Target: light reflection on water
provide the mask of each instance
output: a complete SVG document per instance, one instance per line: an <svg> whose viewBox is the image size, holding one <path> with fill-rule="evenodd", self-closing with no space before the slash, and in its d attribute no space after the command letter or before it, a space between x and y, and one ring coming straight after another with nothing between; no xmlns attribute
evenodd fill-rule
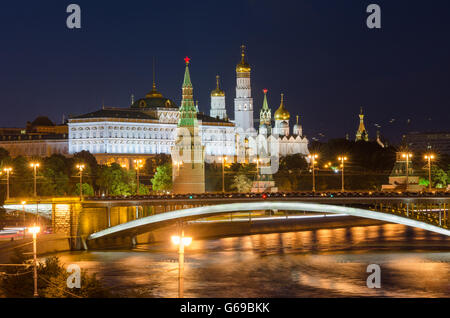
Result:
<svg viewBox="0 0 450 318"><path fill-rule="evenodd" d="M450 297L450 239L440 235L396 224L387 224L378 226L355 227L296 232L253 235L205 240L194 240L186 250L185 271L185 297L341 297L364 296L395 297ZM65 264L76 263L90 272L96 272L106 285L120 296L127 297L177 297L178 258L175 247L169 243L139 246L134 250L69 252L57 254ZM381 268L381 289L367 289L366 284L368 264L379 264Z"/></svg>

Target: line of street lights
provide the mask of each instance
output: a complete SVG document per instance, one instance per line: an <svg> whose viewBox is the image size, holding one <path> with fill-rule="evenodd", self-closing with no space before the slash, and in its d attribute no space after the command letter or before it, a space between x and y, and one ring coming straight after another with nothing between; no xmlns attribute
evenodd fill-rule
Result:
<svg viewBox="0 0 450 318"><path fill-rule="evenodd" d="M315 173L317 161L316 160L319 156L316 152L307 156L310 160L311 167L312 173L312 191L315 192L316 188L315 177ZM341 155L337 158L340 163L341 173L341 191L345 193L345 188L344 173L345 163L348 159L346 155ZM432 190L431 173L431 161L435 159L435 154L425 154L424 158L427 162L429 184L428 186L430 191ZM412 153L402 153L401 156L405 159L406 163L406 188L409 184L409 162L412 157ZM332 165L330 163L324 166L327 168Z"/></svg>

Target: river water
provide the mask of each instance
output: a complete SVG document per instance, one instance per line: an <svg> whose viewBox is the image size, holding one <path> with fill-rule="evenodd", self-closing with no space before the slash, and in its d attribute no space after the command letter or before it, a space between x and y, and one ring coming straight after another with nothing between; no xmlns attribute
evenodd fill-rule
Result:
<svg viewBox="0 0 450 318"><path fill-rule="evenodd" d="M184 290L185 297L343 297L366 296L389 297L450 297L450 238L422 230L394 224L269 234L262 234L203 240L195 240L186 248ZM119 297L177 297L178 279L178 257L176 249L171 242L151 245L141 245L131 250L67 252L57 254L65 265L75 263L101 279ZM366 271L369 264L379 264L381 269L381 289L369 289L365 282L369 275Z"/></svg>

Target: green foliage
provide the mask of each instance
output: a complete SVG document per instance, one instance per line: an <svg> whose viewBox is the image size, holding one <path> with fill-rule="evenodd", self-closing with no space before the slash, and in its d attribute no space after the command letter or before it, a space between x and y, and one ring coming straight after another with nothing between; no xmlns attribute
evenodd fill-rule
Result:
<svg viewBox="0 0 450 318"><path fill-rule="evenodd" d="M432 165L431 168L431 177L432 183L435 188L443 188L447 186L448 175L447 174L444 170L438 167L439 166Z"/></svg>
<svg viewBox="0 0 450 318"><path fill-rule="evenodd" d="M164 154L158 154L153 157L147 159L146 162L145 167L145 171L148 175L152 175L156 173L157 169L157 167L172 162L171 157L170 155Z"/></svg>
<svg viewBox="0 0 450 318"><path fill-rule="evenodd" d="M16 196L28 196L33 194L33 170L29 166L29 161L23 156L16 156L12 161L13 174L11 176L11 195Z"/></svg>
<svg viewBox="0 0 450 318"><path fill-rule="evenodd" d="M429 180L421 177L419 179L419 185L421 185L427 187L429 186Z"/></svg>
<svg viewBox="0 0 450 318"><path fill-rule="evenodd" d="M86 271L82 270L81 275L81 288L75 288L69 289L67 286L67 279L70 274L66 270L57 257L47 257L44 262L39 264L37 269L38 275L38 292L40 297L48 298L52 298L56 297L61 298L83 297L90 298L102 298L111 296L110 292L102 285L95 275L89 275ZM33 297L34 285L32 267L24 268L19 268L11 267L6 269L6 274L0 278L0 289L7 298L16 298ZM24 257L16 253L16 256L12 258L12 262L18 264L25 263Z"/></svg>
<svg viewBox="0 0 450 318"><path fill-rule="evenodd" d="M128 171L124 169L116 163L114 163L109 166L105 165L99 167L98 172L98 176L96 180L96 185L103 191L108 195L131 195L135 190L136 184L134 179L135 173L134 171Z"/></svg>
<svg viewBox="0 0 450 318"><path fill-rule="evenodd" d="M155 191L167 191L172 189L172 167L171 163L167 163L165 164L157 167L156 172L154 176L151 180L154 192Z"/></svg>
<svg viewBox="0 0 450 318"><path fill-rule="evenodd" d="M253 184L252 179L247 176L246 174L241 172L237 174L237 175L233 177L233 181L231 185L231 189L235 189L239 192L250 192Z"/></svg>
<svg viewBox="0 0 450 318"><path fill-rule="evenodd" d="M82 186L82 192L84 196L92 196L94 195L94 191L92 186L91 185L87 183L83 183ZM80 183L78 183L75 185L75 189L74 192L76 195L80 195Z"/></svg>

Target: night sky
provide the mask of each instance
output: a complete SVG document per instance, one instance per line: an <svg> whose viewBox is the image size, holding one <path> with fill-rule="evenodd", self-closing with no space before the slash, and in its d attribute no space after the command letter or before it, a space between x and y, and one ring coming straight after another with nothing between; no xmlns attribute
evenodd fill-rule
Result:
<svg viewBox="0 0 450 318"><path fill-rule="evenodd" d="M449 131L450 103L450 4L449 0L417 1L305 0L289 1L240 0L210 1L79 1L19 1L3 1L0 7L0 96L1 108L0 127L21 127L39 115L46 115L59 124L63 115L76 115L100 109L103 101L106 106L128 107L132 93L138 98L143 97L152 87L152 59L156 58L156 74L158 90L179 104L184 70L184 56L191 57L190 71L194 87L194 98L199 100L199 110L209 114L211 90L215 88L215 76L219 73L226 98L228 115L234 119L233 105L235 94L235 65L240 61L240 44L247 45L248 61L252 67L252 92L257 119L262 102L262 88L267 88L269 104L273 112L279 107L281 91L285 94L285 104L291 115L291 128L296 114L300 115L305 135L310 139L324 135L321 140L344 137L347 132L353 138L358 125L359 108L363 105L370 138L375 136L376 124L381 125L381 133L393 141L399 141L402 133L410 131ZM371 30L366 27L366 6L371 3L380 4L382 11L382 30ZM71 30L66 27L66 6L71 3L80 4L82 12L82 30Z"/></svg>

